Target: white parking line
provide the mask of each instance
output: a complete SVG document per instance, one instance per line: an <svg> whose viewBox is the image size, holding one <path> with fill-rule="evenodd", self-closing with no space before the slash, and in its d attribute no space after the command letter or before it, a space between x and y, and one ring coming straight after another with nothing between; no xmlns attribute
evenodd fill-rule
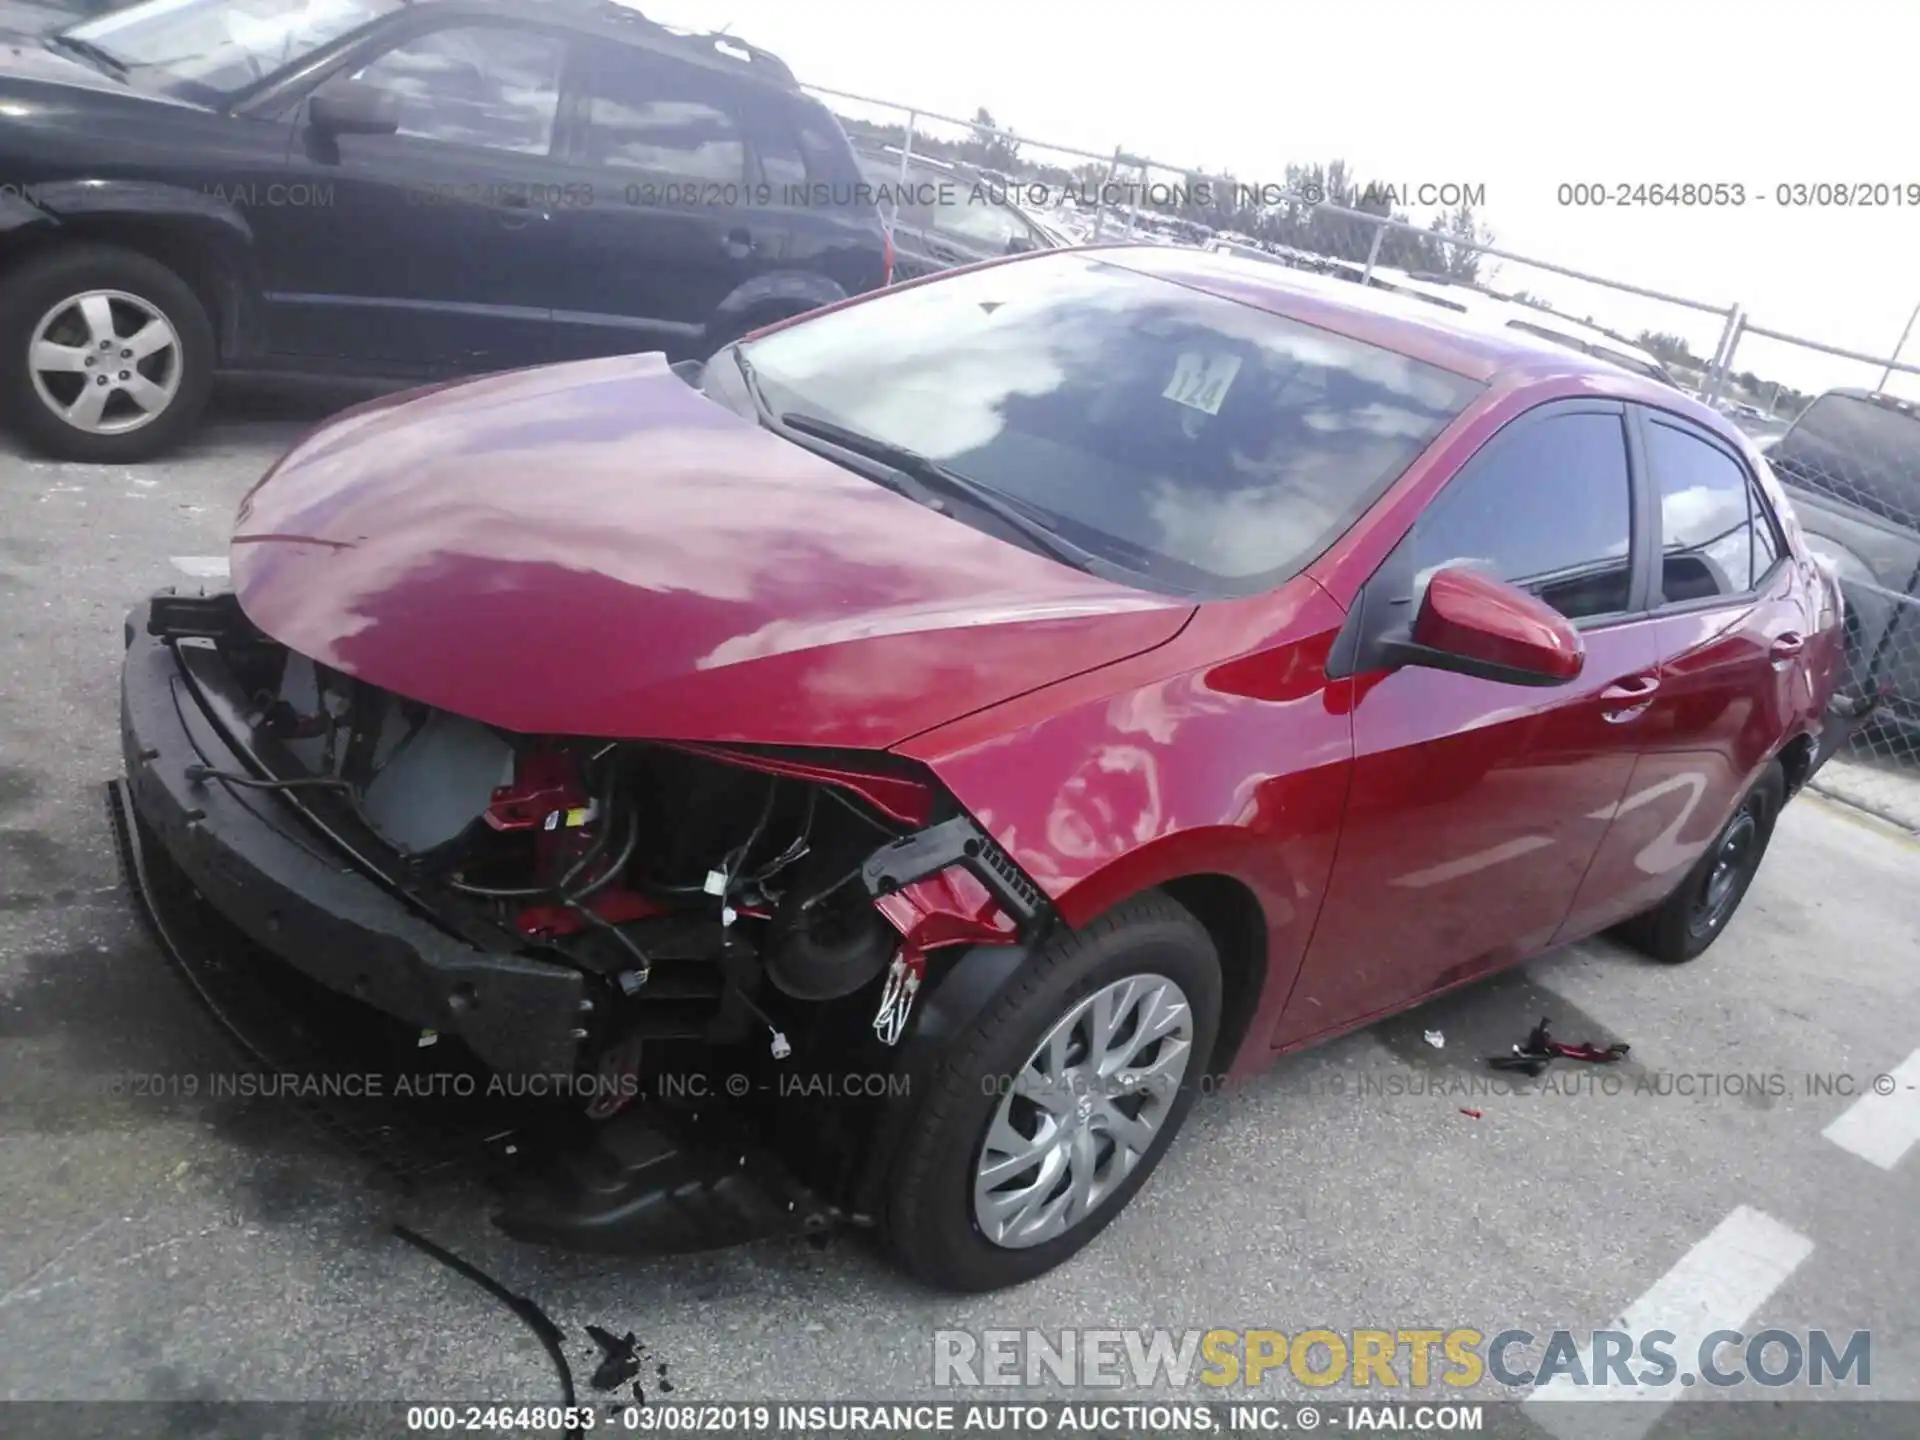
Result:
<svg viewBox="0 0 1920 1440"><path fill-rule="evenodd" d="M1877 1077L1874 1087L1854 1102L1822 1132L1825 1139L1885 1170L1892 1170L1920 1138L1920 1051L1916 1051L1889 1075Z"/></svg>
<svg viewBox="0 0 1920 1440"><path fill-rule="evenodd" d="M1665 1330L1676 1336L1669 1350L1683 1377L1695 1375L1701 1341L1717 1329L1740 1329L1813 1249L1812 1242L1762 1212L1741 1205L1690 1250L1608 1328L1630 1334L1636 1347L1646 1331ZM1666 1407L1687 1392L1678 1384L1654 1387L1602 1383L1599 1376L1589 1376L1595 1383L1582 1386L1561 1372L1536 1387L1526 1402L1529 1417L1562 1440L1639 1440L1656 1422ZM1594 1411L1563 1402L1595 1400L1646 1402L1628 1413L1616 1408ZM1647 1368L1636 1360L1633 1370Z"/></svg>
<svg viewBox="0 0 1920 1440"><path fill-rule="evenodd" d="M170 556L170 563L177 569L191 577L205 579L230 579L230 566L227 556Z"/></svg>

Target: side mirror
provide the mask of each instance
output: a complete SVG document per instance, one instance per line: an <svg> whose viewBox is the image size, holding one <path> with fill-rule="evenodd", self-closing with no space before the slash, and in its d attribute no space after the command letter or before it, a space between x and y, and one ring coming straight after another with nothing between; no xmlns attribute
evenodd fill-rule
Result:
<svg viewBox="0 0 1920 1440"><path fill-rule="evenodd" d="M1388 642L1389 654L1397 663L1455 672L1504 683L1539 687L1561 685L1579 677L1584 665L1584 646L1579 634L1564 617L1541 601L1511 585L1469 568L1448 568L1431 575L1408 638Z"/></svg>
<svg viewBox="0 0 1920 1440"><path fill-rule="evenodd" d="M397 133L402 118L400 100L394 93L363 82L349 79L335 81L322 92L314 94L309 103L309 122L316 132L329 138L345 135L380 135Z"/></svg>

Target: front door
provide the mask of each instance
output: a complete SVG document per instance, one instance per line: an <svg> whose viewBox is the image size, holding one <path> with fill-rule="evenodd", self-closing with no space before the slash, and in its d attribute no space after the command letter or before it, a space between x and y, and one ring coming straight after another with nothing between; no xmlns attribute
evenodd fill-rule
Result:
<svg viewBox="0 0 1920 1440"><path fill-rule="evenodd" d="M314 131L302 110L294 143L293 176L330 195L329 203L283 214L270 244L262 243L270 353L315 358L389 374L498 370L546 360L562 232L571 211L554 201L552 157L568 43L564 33L469 21L414 33L378 55L350 64L318 90L352 79L392 91L402 99L402 122L398 134L327 137Z"/></svg>
<svg viewBox="0 0 1920 1440"><path fill-rule="evenodd" d="M1273 1042L1281 1046L1345 1026L1542 949L1561 926L1627 784L1635 760L1636 724L1656 680L1655 624L1635 606L1634 523L1623 405L1579 400L1542 407L1509 424L1453 478L1365 588L1357 608L1361 636L1407 625L1426 577L1442 567L1473 566L1526 588L1576 622L1587 652L1582 675L1564 686L1533 688L1418 668L1368 673L1364 637L1356 652L1353 778L1337 857L1320 918Z"/></svg>

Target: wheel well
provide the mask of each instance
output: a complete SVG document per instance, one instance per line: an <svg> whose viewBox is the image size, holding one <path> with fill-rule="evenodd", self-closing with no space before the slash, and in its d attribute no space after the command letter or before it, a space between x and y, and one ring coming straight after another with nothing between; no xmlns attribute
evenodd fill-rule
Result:
<svg viewBox="0 0 1920 1440"><path fill-rule="evenodd" d="M1814 747L1813 736L1801 735L1792 740L1781 752L1778 758L1784 773L1786 794L1791 797L1803 786L1809 775Z"/></svg>
<svg viewBox="0 0 1920 1440"><path fill-rule="evenodd" d="M10 268L26 259L75 242L111 244L139 253L168 267L186 283L205 308L214 331L219 359L226 360L242 349L243 291L230 266L222 261L218 247L205 243L206 237L175 226L131 217L112 216L92 217L82 216L35 234L5 252L3 268Z"/></svg>
<svg viewBox="0 0 1920 1440"><path fill-rule="evenodd" d="M1208 1063L1210 1072L1226 1069L1240 1049L1259 1004L1267 970L1267 928L1265 914L1257 898L1244 883L1224 874L1197 874L1164 883L1160 888L1197 918L1212 938L1221 964L1223 985L1220 1025Z"/></svg>

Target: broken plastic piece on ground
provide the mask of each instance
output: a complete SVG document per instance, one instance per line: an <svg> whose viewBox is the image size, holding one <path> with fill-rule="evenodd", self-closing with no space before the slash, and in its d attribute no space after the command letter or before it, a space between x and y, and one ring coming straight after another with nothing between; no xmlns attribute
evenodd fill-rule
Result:
<svg viewBox="0 0 1920 1440"><path fill-rule="evenodd" d="M1459 1113L1477 1120L1483 1118L1482 1110L1464 1107L1460 1107Z"/></svg>
<svg viewBox="0 0 1920 1440"><path fill-rule="evenodd" d="M1444 1048L1445 1040L1443 1032L1429 1029L1424 1032L1425 1042L1436 1049Z"/></svg>
<svg viewBox="0 0 1920 1440"><path fill-rule="evenodd" d="M641 1367L635 1334L630 1330L623 1336L617 1336L600 1326L588 1323L585 1330L601 1351L602 1359L589 1381L590 1386L597 1391L612 1391L638 1375Z"/></svg>
<svg viewBox="0 0 1920 1440"><path fill-rule="evenodd" d="M1549 1020L1543 1016L1523 1042L1512 1047L1511 1055L1489 1057L1488 1064L1495 1069L1520 1072L1536 1078L1554 1059L1561 1058L1593 1063L1614 1063L1628 1056L1631 1047L1623 1041L1601 1047L1591 1041L1569 1044L1553 1040L1549 1030Z"/></svg>

